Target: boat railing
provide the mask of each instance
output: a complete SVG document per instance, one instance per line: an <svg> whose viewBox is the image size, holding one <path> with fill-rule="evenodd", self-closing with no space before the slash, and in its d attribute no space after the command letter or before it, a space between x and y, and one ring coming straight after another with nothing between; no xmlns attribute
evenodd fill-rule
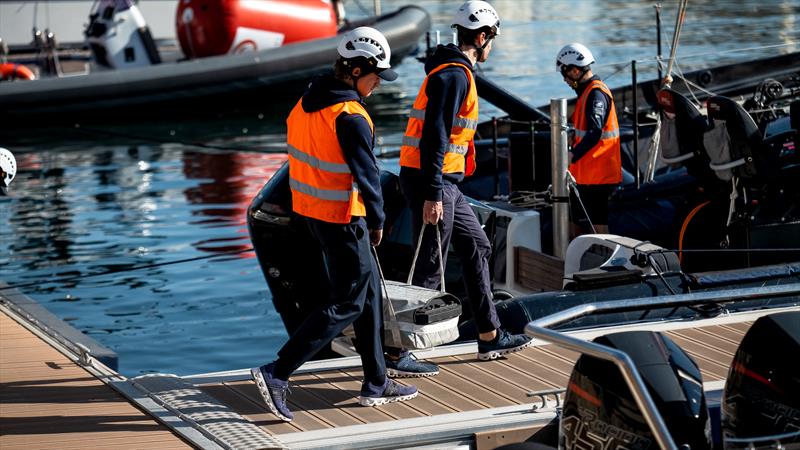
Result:
<svg viewBox="0 0 800 450"><path fill-rule="evenodd" d="M742 450L755 448L764 449L776 449L774 450L789 448L788 446L784 447L781 443L793 442L797 442L800 437L800 431L797 431L788 433L764 436L741 438L725 437L725 450L743 449Z"/></svg>
<svg viewBox="0 0 800 450"><path fill-rule="evenodd" d="M532 321L525 326L525 334L553 343L570 350L612 362L618 367L660 448L673 450L677 448L642 379L631 358L622 351L592 342L582 340L548 328L582 317L594 314L631 311L661 307L695 306L745 300L752 300L800 295L800 283L737 289L730 289L708 292L618 300L581 305Z"/></svg>

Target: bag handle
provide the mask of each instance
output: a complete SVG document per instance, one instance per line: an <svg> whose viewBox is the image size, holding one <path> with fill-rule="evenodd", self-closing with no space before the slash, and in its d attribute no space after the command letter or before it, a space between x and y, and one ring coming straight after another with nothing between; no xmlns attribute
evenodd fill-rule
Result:
<svg viewBox="0 0 800 450"><path fill-rule="evenodd" d="M386 283L379 261L377 252L374 246L370 245L375 260L384 294L383 308L388 310L389 326L393 338L397 344L402 343L400 332L399 323L397 320L396 314L389 296ZM387 314L383 314L385 323L387 322L386 318Z"/></svg>
<svg viewBox="0 0 800 450"><path fill-rule="evenodd" d="M437 225L433 225L435 229L438 246L437 245L440 267L440 292L445 293L445 276L443 260L441 239L439 229ZM407 280L407 284L412 284L412 280L415 269L415 267L420 250L424 232L426 228L426 225L431 225L433 224L423 224L419 234L419 236L409 275Z"/></svg>

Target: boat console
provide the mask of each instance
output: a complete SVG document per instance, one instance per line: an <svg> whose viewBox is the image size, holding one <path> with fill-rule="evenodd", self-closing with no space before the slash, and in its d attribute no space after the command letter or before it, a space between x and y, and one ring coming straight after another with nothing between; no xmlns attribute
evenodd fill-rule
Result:
<svg viewBox="0 0 800 450"><path fill-rule="evenodd" d="M136 5L130 0L101 0L95 3L89 18L89 24L85 32L86 38L92 52L95 63L100 67L108 69L123 69L150 66L161 62L157 47L143 16Z"/></svg>
<svg viewBox="0 0 800 450"><path fill-rule="evenodd" d="M680 265L676 253L653 244L615 235L594 234L578 236L568 245L564 268L564 287L568 288L574 285L596 283L608 280L606 284L616 284L611 280L631 279L668 273L680 272Z"/></svg>

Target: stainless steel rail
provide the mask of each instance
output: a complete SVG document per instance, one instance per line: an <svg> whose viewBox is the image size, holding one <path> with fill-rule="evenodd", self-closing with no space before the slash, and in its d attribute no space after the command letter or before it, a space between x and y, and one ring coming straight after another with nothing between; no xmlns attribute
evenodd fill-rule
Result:
<svg viewBox="0 0 800 450"><path fill-rule="evenodd" d="M555 201L553 205L553 252L556 257L564 259L569 241L568 236L569 228L569 221L568 216L569 212L567 200L568 196L566 177L568 166L568 140L567 103L565 98L551 99L550 113L551 117L551 130L552 192Z"/></svg>
<svg viewBox="0 0 800 450"><path fill-rule="evenodd" d="M800 296L800 283L792 283L783 285L709 291L687 294L647 297L623 300L616 300L580 305L553 314L530 322L527 326L545 327L549 328L559 324L585 316L601 313L620 312L639 310L657 307L675 307L719 303L740 300L754 300L772 297L782 297L795 295Z"/></svg>

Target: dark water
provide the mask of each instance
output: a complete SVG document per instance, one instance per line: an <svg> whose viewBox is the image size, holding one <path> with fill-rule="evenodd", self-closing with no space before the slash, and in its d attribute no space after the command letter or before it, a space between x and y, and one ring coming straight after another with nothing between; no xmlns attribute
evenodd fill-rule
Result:
<svg viewBox="0 0 800 450"><path fill-rule="evenodd" d="M79 128L37 129L21 134L0 127L0 145L14 150L20 169L10 197L0 197L0 280L16 285L62 318L120 354L120 372L130 376L152 371L186 374L248 367L271 359L285 339L285 331L271 303L270 295L252 252L241 252L250 247L244 213L250 200L283 160L283 115L274 113L290 105L266 105L271 109L260 116L200 122L181 121L113 127L85 124ZM655 76L655 11L651 3L627 1L506 1L495 2L502 19L502 33L490 61L481 69L507 89L538 105L571 93L556 74L552 55L565 43L579 40L590 47L598 60L596 70L613 86L629 83L628 63L635 58L646 79ZM690 3L679 49L679 68L684 70L798 51L800 1L694 1ZM370 100L383 149L397 149L405 111L424 77L420 65L409 59L398 68L401 79L382 88L383 93ZM451 37L446 23L458 2L416 2L430 11L444 41ZM664 50L667 55L677 1L663 2ZM499 113L486 103L481 114L486 117ZM404 2L383 1L385 11ZM353 16L359 12L356 4L348 2Z"/></svg>

